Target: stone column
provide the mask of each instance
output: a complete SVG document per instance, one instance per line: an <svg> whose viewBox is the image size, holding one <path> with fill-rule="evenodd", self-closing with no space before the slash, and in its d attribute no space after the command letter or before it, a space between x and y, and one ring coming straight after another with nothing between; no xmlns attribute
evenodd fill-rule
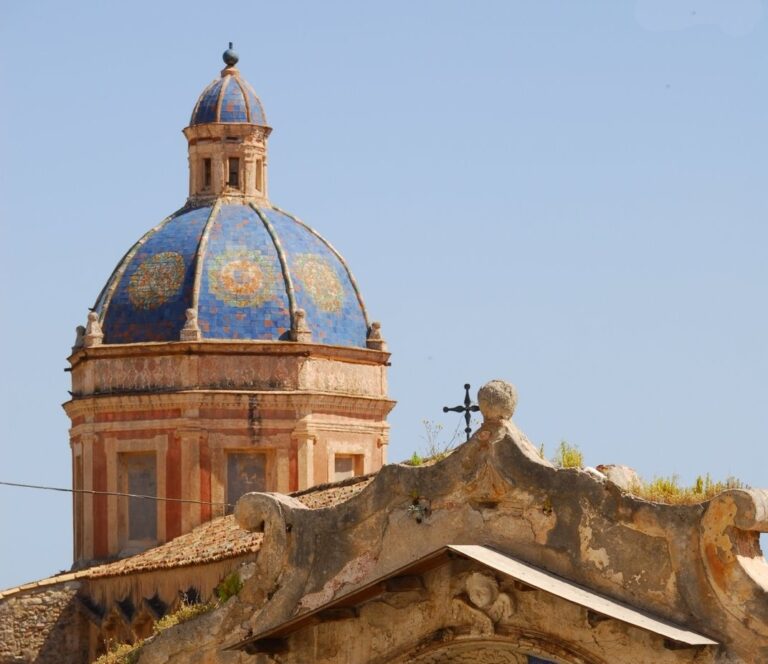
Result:
<svg viewBox="0 0 768 664"><path fill-rule="evenodd" d="M298 470L298 489L301 490L311 487L315 484L314 477L314 447L316 442L314 437L306 435L295 439L297 444Z"/></svg>
<svg viewBox="0 0 768 664"><path fill-rule="evenodd" d="M181 447L181 497L190 500L200 500L201 477L200 466L200 430L193 428L178 430ZM201 523L201 505L193 503L182 503L181 529L183 533L188 532Z"/></svg>

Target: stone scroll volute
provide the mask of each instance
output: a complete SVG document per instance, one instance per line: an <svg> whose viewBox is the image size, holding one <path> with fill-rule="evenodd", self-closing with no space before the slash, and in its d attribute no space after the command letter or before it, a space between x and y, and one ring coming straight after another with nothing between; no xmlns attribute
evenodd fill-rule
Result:
<svg viewBox="0 0 768 664"><path fill-rule="evenodd" d="M234 516L239 526L246 531L263 533L264 537L256 562L261 587L272 587L278 583L281 572L286 569L292 545L292 532L296 510L306 510L305 506L297 500L289 496L276 493L254 493L244 494L235 505Z"/></svg>
<svg viewBox="0 0 768 664"><path fill-rule="evenodd" d="M701 522L701 554L709 583L724 608L740 622L768 636L768 631L765 627L768 617L768 564L760 548L759 538L760 532L768 532L768 490L733 490L721 493L710 501ZM765 613L756 619L755 612Z"/></svg>

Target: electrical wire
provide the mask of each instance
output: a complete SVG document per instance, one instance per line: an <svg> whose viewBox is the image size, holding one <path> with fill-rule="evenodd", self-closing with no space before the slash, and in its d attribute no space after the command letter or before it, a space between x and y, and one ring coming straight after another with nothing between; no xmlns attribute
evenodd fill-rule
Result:
<svg viewBox="0 0 768 664"><path fill-rule="evenodd" d="M134 498L171 502L189 503L203 505L234 507L232 504L220 502L201 501L192 499L172 498L117 492L81 489L71 489L67 488L0 481L0 485L14 487L63 492L96 495L101 495Z"/></svg>

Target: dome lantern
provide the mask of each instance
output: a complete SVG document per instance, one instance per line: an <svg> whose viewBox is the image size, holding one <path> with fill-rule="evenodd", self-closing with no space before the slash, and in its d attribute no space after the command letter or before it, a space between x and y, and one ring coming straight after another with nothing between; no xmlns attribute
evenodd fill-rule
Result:
<svg viewBox="0 0 768 664"><path fill-rule="evenodd" d="M122 259L96 301L94 309L102 336L97 341L106 345L155 342L226 340L309 342L317 344L382 350L378 328L371 327L359 289L344 259L323 237L299 219L269 203L266 190L266 139L270 132L259 100L234 66L240 60L231 45L222 55L226 66L218 79L206 87L196 102L189 126L183 130L189 142L190 196L183 207L145 234ZM242 95L234 100L229 91Z"/></svg>
<svg viewBox="0 0 768 664"><path fill-rule="evenodd" d="M222 57L226 66L219 77L210 83L200 95L193 109L189 126L183 130L189 144L189 203L202 203L223 196L233 202L263 203L267 201L267 151L266 142L271 130L267 123L263 107L253 88L241 75L235 66L239 60L231 42Z"/></svg>

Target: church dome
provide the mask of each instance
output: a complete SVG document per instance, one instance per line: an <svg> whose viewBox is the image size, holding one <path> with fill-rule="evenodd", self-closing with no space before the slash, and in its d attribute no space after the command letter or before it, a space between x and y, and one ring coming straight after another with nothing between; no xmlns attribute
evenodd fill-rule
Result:
<svg viewBox="0 0 768 664"><path fill-rule="evenodd" d="M246 123L267 126L266 117L260 100L249 83L242 78L235 66L238 61L238 56L232 49L232 43L230 47L223 55L226 67L221 73L221 77L213 81L203 90L196 103L190 119L190 126L212 123Z"/></svg>
<svg viewBox="0 0 768 664"><path fill-rule="evenodd" d="M201 339L289 340L299 309L314 343L366 347L368 324L364 305L351 272L338 252L315 231L296 218L275 207L217 204L183 209L166 219L140 239L120 262L99 297L95 309L101 321L105 344L179 340L191 309L196 315Z"/></svg>
<svg viewBox="0 0 768 664"><path fill-rule="evenodd" d="M143 236L121 260L97 299L84 340L85 344L126 344L130 343L219 340L292 341L364 348L383 348L378 323L369 324L364 304L351 272L338 252L312 228L271 204L267 194L267 138L271 130L266 126L262 104L234 67L238 59L231 46L223 55L226 66L219 79L204 90L194 109L191 125L183 129L189 143L190 195L185 205Z"/></svg>
<svg viewBox="0 0 768 664"><path fill-rule="evenodd" d="M215 80L208 85L201 94L193 110L190 122L191 126L209 123L247 123L267 126L266 117L261 102L251 86L236 71L228 69L224 70L221 78Z"/></svg>

